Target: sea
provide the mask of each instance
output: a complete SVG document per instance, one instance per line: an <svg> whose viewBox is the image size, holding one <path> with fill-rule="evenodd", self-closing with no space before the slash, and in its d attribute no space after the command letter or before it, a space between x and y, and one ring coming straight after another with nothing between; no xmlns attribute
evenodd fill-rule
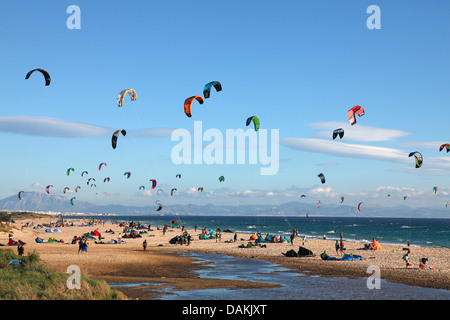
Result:
<svg viewBox="0 0 450 320"><path fill-rule="evenodd" d="M389 282L382 278L376 287L370 285L370 276L354 279L342 277L323 277L310 275L307 271L299 273L276 264L261 260L236 258L224 255L179 252L194 258L199 262L210 262L210 268L195 271L200 278L209 278L254 281L259 281L278 284L280 288L260 289L214 289L186 291L179 291L169 286L158 291L159 300L192 300L203 301L222 300L231 301L248 300L283 301L305 300L450 300L450 290L424 288ZM370 242L374 238L382 243L406 245L408 240L412 246L439 247L450 248L450 219L341 217L289 217L267 216L166 216L116 216L110 219L120 221L133 221L156 227L172 224L173 220L189 229L209 228L248 234L256 233L289 236L293 229L297 229L300 236L311 238L338 240L342 232L344 241ZM150 283L109 283L114 287L139 287Z"/></svg>

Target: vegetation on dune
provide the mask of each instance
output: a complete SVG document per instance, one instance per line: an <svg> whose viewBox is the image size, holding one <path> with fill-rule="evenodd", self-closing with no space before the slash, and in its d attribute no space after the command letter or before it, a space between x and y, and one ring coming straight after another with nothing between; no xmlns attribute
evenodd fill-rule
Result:
<svg viewBox="0 0 450 320"><path fill-rule="evenodd" d="M110 288L105 281L98 281L81 277L81 289L69 289L67 285L68 274L52 272L41 263L39 256L36 252L32 252L25 256L18 256L10 249L0 250L0 300L123 300L127 297L118 291ZM15 264L10 261L19 259L22 263Z"/></svg>

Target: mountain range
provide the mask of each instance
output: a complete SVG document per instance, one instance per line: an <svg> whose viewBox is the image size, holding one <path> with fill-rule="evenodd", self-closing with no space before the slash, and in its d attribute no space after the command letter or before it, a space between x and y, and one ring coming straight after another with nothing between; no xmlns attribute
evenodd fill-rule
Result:
<svg viewBox="0 0 450 320"><path fill-rule="evenodd" d="M168 215L177 214L183 215L228 216L250 216L254 215L267 216L306 216L307 212L311 216L343 216L382 217L449 218L449 211L445 207L441 209L420 207L421 208L412 208L405 205L393 207L371 206L365 206L359 211L353 206L341 204L337 205L323 205L319 208L313 204L297 202L289 202L278 205L238 205L232 206L208 204L204 205L189 205L189 207L185 204L165 205L161 211L156 212L157 206L130 206L113 204L101 206L89 202L77 200L72 206L67 197L37 192L24 192L21 197L21 201L16 195L0 200L0 211L28 211L69 213L100 214L129 215L159 215L164 214Z"/></svg>

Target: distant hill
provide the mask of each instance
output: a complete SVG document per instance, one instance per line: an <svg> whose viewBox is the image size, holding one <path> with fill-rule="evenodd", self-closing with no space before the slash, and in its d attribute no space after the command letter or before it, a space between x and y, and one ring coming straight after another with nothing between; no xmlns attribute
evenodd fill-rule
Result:
<svg viewBox="0 0 450 320"><path fill-rule="evenodd" d="M20 201L16 195L0 200L0 210L13 211L25 210L30 211L73 213L130 215L179 214L229 216L250 216L254 215L267 216L305 216L308 212L310 217L314 216L385 217L399 217L450 218L450 212L445 207L441 209L431 208L411 208L407 206L388 207L374 206L364 206L359 213L354 206L341 204L337 205L324 204L319 208L314 204L298 202L290 202L278 205L246 205L232 206L208 204L204 205L198 205L192 204L189 209L186 204L164 206L162 211L156 212L156 206L146 206L142 207L136 206L112 205L100 206L84 201L76 200L74 207L70 203L68 197L37 192L24 192Z"/></svg>

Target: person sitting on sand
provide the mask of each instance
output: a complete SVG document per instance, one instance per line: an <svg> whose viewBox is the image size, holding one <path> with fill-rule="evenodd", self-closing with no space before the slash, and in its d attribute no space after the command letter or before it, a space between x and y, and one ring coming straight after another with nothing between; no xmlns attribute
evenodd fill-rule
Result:
<svg viewBox="0 0 450 320"><path fill-rule="evenodd" d="M435 269L427 265L427 263L429 260L429 258L421 258L419 261L419 269L428 269L433 270Z"/></svg>

